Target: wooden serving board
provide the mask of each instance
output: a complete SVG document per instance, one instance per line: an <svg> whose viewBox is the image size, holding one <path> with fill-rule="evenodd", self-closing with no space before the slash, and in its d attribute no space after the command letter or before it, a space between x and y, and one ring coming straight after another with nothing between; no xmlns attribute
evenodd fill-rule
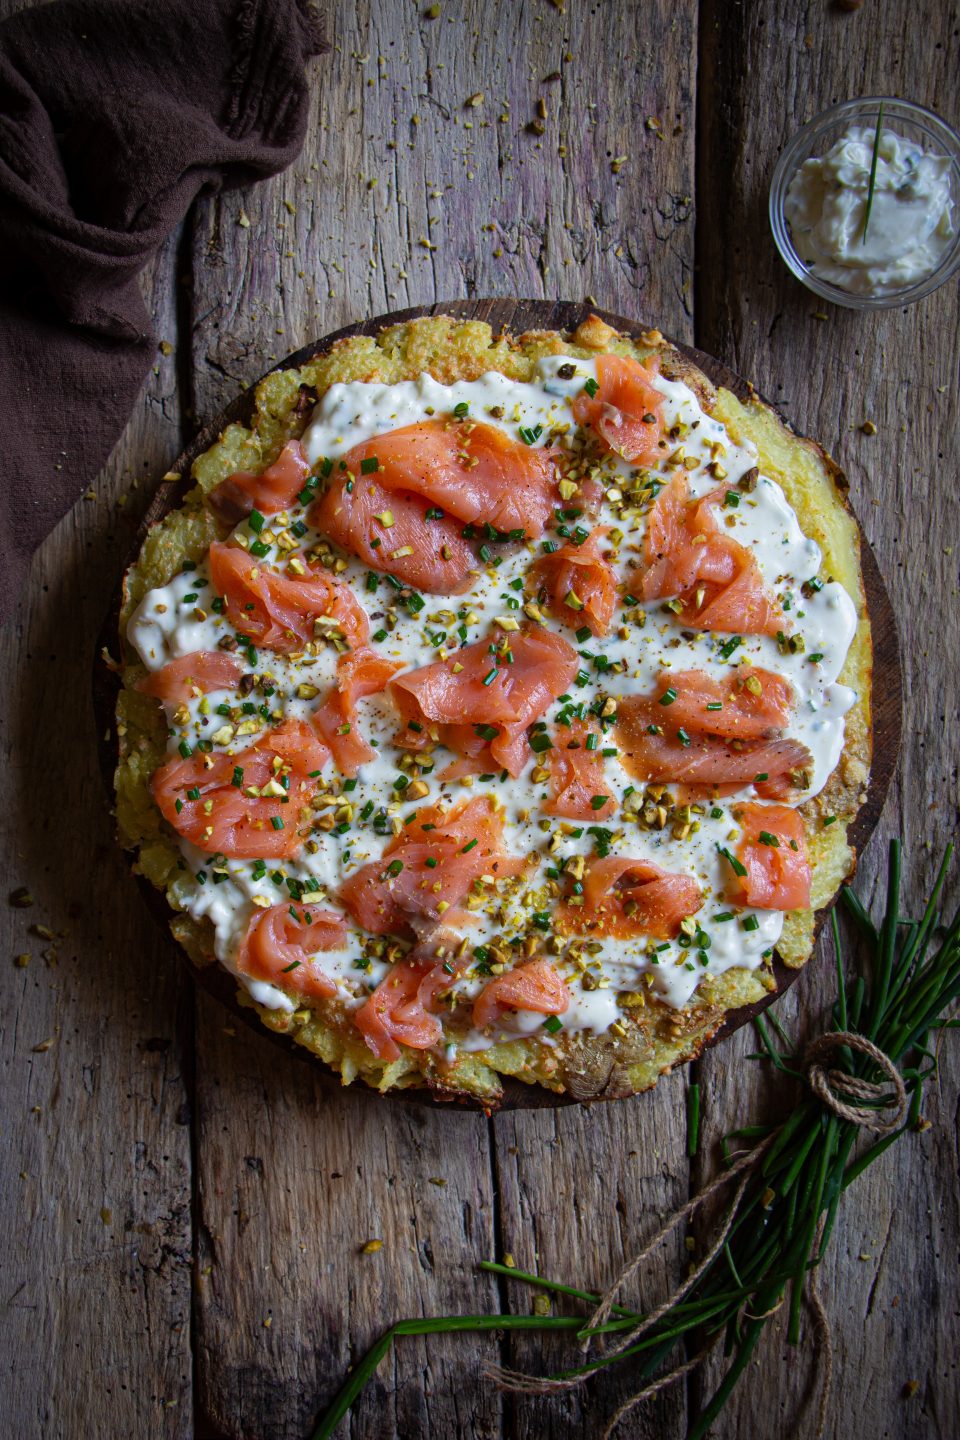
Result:
<svg viewBox="0 0 960 1440"><path fill-rule="evenodd" d="M863 579L873 636L872 714L873 718L873 755L867 796L848 834L855 854L860 855L879 820L897 762L901 738L902 678L896 623L889 596L871 548L859 524ZM373 335L387 326L434 314L488 322L496 333L505 330L518 335L530 329L572 331L590 314L596 314L623 333L640 336L651 324L631 320L583 302L490 299L453 301L388 313L338 330L279 361L271 370L300 367L338 341L355 335ZM125 564L134 562L149 529L180 503L191 484L191 466L230 422L248 423L253 409L254 383L203 428L174 463L148 507ZM256 1012L238 1003L235 979L217 963L197 968L169 933L169 909L165 897L141 877L136 877L148 907L167 935L172 958L187 966L201 985L239 1019L302 1060L323 1069L322 1062L294 1042L263 1027ZM114 712L120 683L115 671L99 657L119 654L120 589L119 585L99 638L93 680L93 695L103 780L111 800L118 749ZM778 989L754 1004L732 1010L705 1048L715 1045L773 1004L808 966L790 970L775 953L772 969ZM499 1109L536 1109L586 1103L505 1077ZM717 385L729 389L742 401L763 397L751 384L708 354L671 341ZM428 1089L389 1091L389 1098L430 1105L440 1102ZM456 1102L464 1109L489 1109L481 1100ZM334 1090L341 1088L338 1078L330 1071L327 1084ZM817 916L817 936L829 910L827 906ZM837 466L836 479L843 489L846 480Z"/></svg>

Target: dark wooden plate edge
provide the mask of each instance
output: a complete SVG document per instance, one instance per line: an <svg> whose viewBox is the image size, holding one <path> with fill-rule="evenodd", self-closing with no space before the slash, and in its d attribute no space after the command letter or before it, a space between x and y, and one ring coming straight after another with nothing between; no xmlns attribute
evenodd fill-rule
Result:
<svg viewBox="0 0 960 1440"><path fill-rule="evenodd" d="M858 523L865 594L873 635L872 707L873 751L867 795L848 833L856 857L863 851L880 818L898 760L902 722L902 672L894 611L873 551ZM490 300L455 301L397 311L347 326L281 360L268 371L299 367L340 341L359 335L373 335L386 327L432 314L487 321L495 331L572 330L592 312L623 333L639 336L651 327L583 302ZM264 1027L254 1011L238 1003L236 981L218 964L196 967L169 932L170 909L164 896L140 875L134 876L150 913L162 927L170 947L208 993L259 1034L313 1067L323 1085L340 1090L338 1077L304 1047ZM97 642L93 676L93 700L101 775L111 804L118 751L114 717L120 679L105 658L120 655L121 575ZM259 378L198 432L167 473L178 477L160 483L134 538L122 574L135 561L149 529L175 506L192 486L190 474L194 461L211 446L228 424L249 419ZM502 1097L494 1106L479 1099L456 1097L457 1108L472 1110L552 1108L622 1098L602 1095L585 1102L505 1076ZM791 970L775 955L772 969L777 988L757 1002L732 1010L702 1049L716 1045L775 1003L811 964ZM745 402L754 397L766 403L795 434L794 427L755 388L719 360L692 347L670 341L711 379ZM451 1097L420 1087L388 1092L390 1098L423 1105L450 1104ZM817 913L815 933L818 938L833 902ZM846 495L843 473L835 467L842 494Z"/></svg>

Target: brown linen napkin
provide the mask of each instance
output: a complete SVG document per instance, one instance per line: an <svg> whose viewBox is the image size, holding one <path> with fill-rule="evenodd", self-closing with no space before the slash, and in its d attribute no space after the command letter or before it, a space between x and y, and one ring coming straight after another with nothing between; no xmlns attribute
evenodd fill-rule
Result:
<svg viewBox="0 0 960 1440"><path fill-rule="evenodd" d="M60 0L19 14L0 25L0 515L5 564L0 568L0 621L9 615L35 548L95 476L121 433L157 349L138 283L139 273L199 194L248 183L283 170L300 150L307 123L306 61L326 48L303 0Z"/></svg>

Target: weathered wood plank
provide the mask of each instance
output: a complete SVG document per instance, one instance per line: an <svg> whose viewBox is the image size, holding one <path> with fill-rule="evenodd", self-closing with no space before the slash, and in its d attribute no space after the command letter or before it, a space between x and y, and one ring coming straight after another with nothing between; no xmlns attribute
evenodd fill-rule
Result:
<svg viewBox="0 0 960 1440"><path fill-rule="evenodd" d="M204 1003L198 1012L199 1234L216 1237L195 1306L200 1413L228 1434L261 1437L302 1432L313 1410L330 1398L347 1367L388 1323L405 1315L496 1306L496 1286L472 1267L496 1248L487 1122L480 1115L436 1114L349 1091L326 1104L318 1124L321 1083L304 1064L249 1036L225 1046L222 1013ZM337 52L318 69L318 106L301 162L274 184L201 210L194 246L196 410L207 417L274 359L338 325L405 301L411 289L396 277L407 266L418 298L433 299L433 267L414 266L390 186L366 184L394 154L384 147L393 130L387 103L406 104L398 76L378 77L377 54L389 55L398 75L411 65L423 85L417 28L408 37L410 14L342 7L330 22ZM473 1358L460 1341L439 1339L405 1346L394 1369L385 1367L352 1422L358 1435L495 1434L499 1428L500 1398L476 1381ZM409 192L413 232L428 234L426 150L412 157L420 172ZM240 1222L235 1196L254 1190L257 1223ZM370 1237L384 1240L383 1251L366 1257L358 1251ZM280 1282L293 1274L312 1277L309 1288ZM253 1173L246 1157L263 1161Z"/></svg>
<svg viewBox="0 0 960 1440"><path fill-rule="evenodd" d="M471 1303L490 1306L489 1286L477 1286L473 1266L492 1245L492 1210L485 1124L476 1115L434 1112L415 1103L385 1102L360 1089L341 1092L320 1083L313 1068L276 1050L236 1025L214 1001L202 996L198 1014L197 1112L198 1234L197 1356L203 1417L228 1434L265 1439L306 1433L320 1402L327 1401L361 1351L395 1318L456 1311ZM471 1370L472 1358L415 1340L404 1343L394 1367L385 1365L354 1415L356 1434L496 1434L496 1400L457 1383L448 1363ZM369 1240L383 1241L377 1253L361 1253ZM436 1430L436 1414L447 1428Z"/></svg>
<svg viewBox="0 0 960 1440"><path fill-rule="evenodd" d="M764 224L767 185L778 150L797 125L849 94L902 93L956 120L956 14L932 0L912 8L909 26L896 6L866 6L853 15L831 6L810 13L773 0L759 7L719 5L711 0L702 7L698 232L697 342L748 375L805 431L821 438L849 474L854 506L877 553L899 620L908 705L899 784L892 790L883 825L860 865L859 888L865 899L876 893L886 862L886 837L903 834L909 897L922 896L947 838L955 832L960 712L957 666L956 500L948 478L958 470L957 332L960 308L955 284L914 308L870 317L828 307L790 278L777 256ZM960 1072L956 1048L948 1042L926 1113L935 1129L901 1142L849 1194L822 1282L833 1324L837 1380L827 1434L946 1437L960 1428L952 1330L958 1303L957 1113ZM767 1414L784 1430L794 1424L811 1368L788 1351L777 1319L751 1373L713 1431L717 1436L738 1436ZM701 1062L707 1142L756 1113L770 1082L767 1073L743 1059L752 1042L744 1033ZM833 992L828 957L824 952L780 1007L790 1030L810 1031ZM902 1398L902 1386L914 1378L921 1383L914 1399ZM744 86L744 74L779 80ZM868 437L858 428L868 418L879 433ZM712 1366L708 1394L722 1371Z"/></svg>
<svg viewBox="0 0 960 1440"><path fill-rule="evenodd" d="M150 927L116 844L97 762L90 703L91 644L105 613L148 481L163 470L181 444L174 360L161 355L123 438L95 487L96 498L80 502L37 555L19 614L0 634L5 685L0 776L6 892L25 884L35 900L29 909L2 906L2 1060L5 1102L0 1250L5 1258L0 1364L5 1375L5 1429L26 1439L87 1434L102 1416L102 1433L189 1437L192 1433L190 1323L191 1258L190 1147L184 1067L189 1051L189 986L168 963L160 935ZM175 331L175 235L146 279L151 306L165 336ZM30 963L19 969L13 957L28 954Z"/></svg>
<svg viewBox="0 0 960 1440"><path fill-rule="evenodd" d="M518 137L520 197L504 186L499 199L518 235L517 266L542 225L552 269L518 268L511 277L525 295L592 295L600 305L652 321L680 340L692 340L691 314L693 153L692 100L695 82L696 6L650 4L611 7L601 13L570 7L558 25L536 24L537 7L523 7L539 60L512 67L511 112L524 118L534 113L537 94L545 94L550 112L543 150L531 154L528 135ZM495 1120L503 1247L524 1268L589 1288L603 1285L666 1213L687 1198L685 1077L678 1074L636 1100L553 1114L515 1112ZM529 1439L549 1435L593 1437L630 1389L630 1375L616 1370L583 1390L547 1400L513 1399L507 1413L510 1434ZM680 1436L685 1430L685 1395L680 1386L637 1414L623 1431L633 1436ZM503 1346L506 1361L520 1368L569 1365L570 1349L531 1336ZM646 1296L655 1296L681 1264L682 1236L648 1268ZM504 281L479 255L476 270L479 286L500 290ZM555 102L550 87L534 83L554 67L564 74ZM524 1309L532 1303L528 1290L507 1286L510 1303ZM553 62L555 33L563 30L562 51L574 60Z"/></svg>

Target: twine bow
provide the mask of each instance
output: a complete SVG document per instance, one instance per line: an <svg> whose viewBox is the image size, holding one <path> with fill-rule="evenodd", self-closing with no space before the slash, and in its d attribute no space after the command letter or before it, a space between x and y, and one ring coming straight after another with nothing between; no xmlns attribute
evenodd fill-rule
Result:
<svg viewBox="0 0 960 1440"><path fill-rule="evenodd" d="M802 1061L805 1080L819 1101L842 1120L884 1135L895 1130L907 1115L908 1099L904 1082L893 1061L868 1038L854 1031L829 1031L807 1045ZM674 1213L639 1253L626 1261L584 1325L583 1349L588 1350L595 1331L606 1323L619 1294L666 1237L697 1212L731 1181L738 1180L734 1197L703 1259L663 1302L647 1314L605 1354L606 1360L631 1347L693 1289L725 1245L740 1203L753 1172L781 1131L779 1127L752 1149L745 1152ZM699 1368L721 1336L717 1334L692 1358L649 1383L622 1404L608 1422L601 1440L608 1440L625 1416L642 1402ZM490 1367L486 1372L503 1390L526 1394L548 1394L575 1389L590 1377L586 1374L554 1379L535 1376L500 1367ZM817 1436L822 1435L832 1378L832 1344L830 1326L812 1270L810 1281L810 1301L823 1343L824 1377L819 1409ZM882 1082L870 1082L838 1069L824 1069L824 1062L841 1047L867 1055L887 1079ZM823 1216L816 1240L818 1249L823 1229Z"/></svg>
<svg viewBox="0 0 960 1440"><path fill-rule="evenodd" d="M807 1045L803 1061L807 1082L818 1099L842 1119L881 1134L890 1133L900 1125L907 1111L908 1099L904 1082L897 1068L885 1053L866 1037L856 1032L828 1032ZM858 1051L870 1057L889 1079L895 1091L892 1097L883 1084L870 1082L837 1069L825 1070L820 1062L840 1047ZM885 1107L894 1106L894 1113L884 1120L878 1115L877 1106ZM869 1102L857 1104L850 1101Z"/></svg>

